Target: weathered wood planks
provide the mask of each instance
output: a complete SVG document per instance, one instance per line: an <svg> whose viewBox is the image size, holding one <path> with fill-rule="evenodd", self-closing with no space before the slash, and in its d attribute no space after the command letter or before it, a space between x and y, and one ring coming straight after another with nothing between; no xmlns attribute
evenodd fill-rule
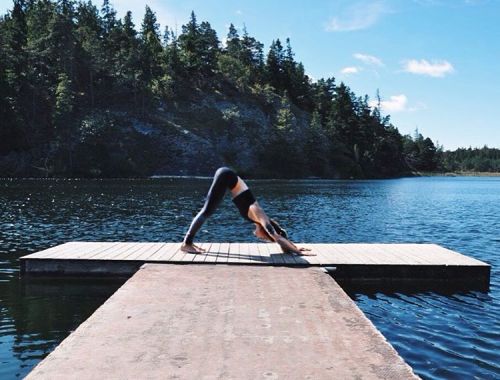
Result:
<svg viewBox="0 0 500 380"><path fill-rule="evenodd" d="M189 254L180 250L181 243L115 242L69 242L21 258L21 266L23 274L63 274L76 275L115 274L115 268L118 274L133 274L143 263L257 265L272 266L316 266L336 268L335 276L344 279L370 279L374 280L389 279L409 280L420 279L471 281L483 284L489 284L490 268L488 264L434 244L300 244L311 249L317 256L302 256L282 253L278 245L274 243L238 243L218 242L200 243L206 252L199 254Z"/></svg>

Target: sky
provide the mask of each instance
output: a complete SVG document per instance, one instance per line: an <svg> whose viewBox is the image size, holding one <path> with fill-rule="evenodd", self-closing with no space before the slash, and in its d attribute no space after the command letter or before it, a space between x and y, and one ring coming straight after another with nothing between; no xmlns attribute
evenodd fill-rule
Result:
<svg viewBox="0 0 500 380"><path fill-rule="evenodd" d="M344 82L359 96L367 94L374 103L378 89L380 94L383 113L391 115L391 121L402 134L413 134L416 128L425 136L449 149L460 147L500 147L500 118L495 111L500 104L500 0L312 0L308 3L297 0L278 1L260 0L151 0L144 2L133 0L110 0L121 18L128 9L132 11L135 24L139 30L146 3L155 12L162 29L167 25L180 33L182 24L186 24L193 9L199 21L208 21L217 32L220 40L224 40L231 22L241 32L245 25L249 33L264 44L266 55L272 40L278 38L283 41L289 36L296 60L303 63L307 74L314 80L333 76L337 83ZM3 13L12 7L12 0L0 0L0 9Z"/></svg>

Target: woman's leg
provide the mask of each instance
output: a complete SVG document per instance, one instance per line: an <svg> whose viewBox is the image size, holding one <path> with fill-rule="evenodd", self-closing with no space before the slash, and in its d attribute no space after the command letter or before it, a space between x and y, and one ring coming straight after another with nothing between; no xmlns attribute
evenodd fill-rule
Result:
<svg viewBox="0 0 500 380"><path fill-rule="evenodd" d="M238 177L235 172L228 168L222 167L216 171L212 184L208 192L204 206L194 218L184 239L184 243L188 245L192 245L194 237L205 221L210 216L211 216L224 197L226 190L234 188L238 182Z"/></svg>

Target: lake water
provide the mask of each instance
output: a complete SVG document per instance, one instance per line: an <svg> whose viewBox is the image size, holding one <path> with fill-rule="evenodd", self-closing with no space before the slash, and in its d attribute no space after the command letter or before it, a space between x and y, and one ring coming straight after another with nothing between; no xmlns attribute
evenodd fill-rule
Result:
<svg viewBox="0 0 500 380"><path fill-rule="evenodd" d="M373 181L249 181L250 186L268 214L278 219L288 230L294 241L321 242L433 242L493 264L490 292L392 289L345 289L420 377L431 379L492 379L500 377L500 288L498 268L500 264L500 178L432 177ZM32 280L20 279L18 257L71 240L116 241L180 241L193 216L201 206L210 181L205 179L153 179L143 180L0 180L0 379L23 377L118 288L124 280L80 280L76 279ZM204 226L198 235L199 241L255 241L251 233L252 226L243 220L227 197L216 214Z"/></svg>

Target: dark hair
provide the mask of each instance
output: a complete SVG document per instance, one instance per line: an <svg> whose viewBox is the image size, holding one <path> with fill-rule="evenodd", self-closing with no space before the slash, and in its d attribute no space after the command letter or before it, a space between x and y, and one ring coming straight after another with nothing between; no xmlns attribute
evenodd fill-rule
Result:
<svg viewBox="0 0 500 380"><path fill-rule="evenodd" d="M272 219L270 219L270 222L273 227L276 231L277 233L283 237L288 238L288 235L286 230L280 226L276 220Z"/></svg>

